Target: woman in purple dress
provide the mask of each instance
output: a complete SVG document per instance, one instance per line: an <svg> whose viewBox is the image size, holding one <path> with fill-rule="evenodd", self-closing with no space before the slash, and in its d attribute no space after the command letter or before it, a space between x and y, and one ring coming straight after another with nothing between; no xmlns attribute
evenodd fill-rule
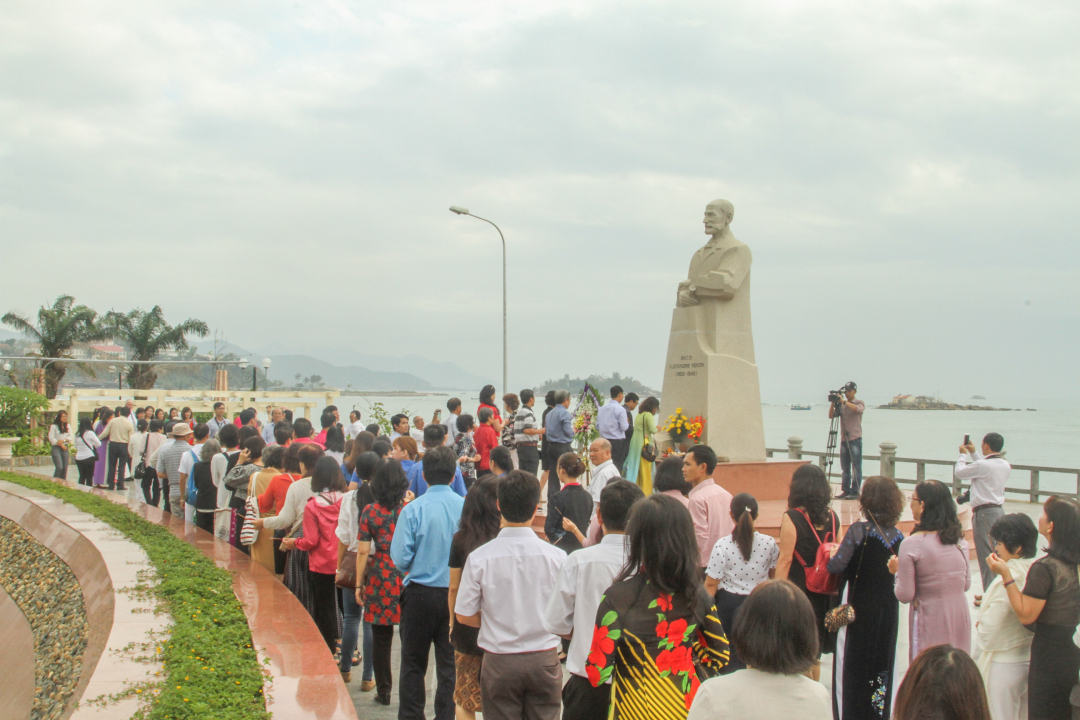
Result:
<svg viewBox="0 0 1080 720"><path fill-rule="evenodd" d="M895 595L900 602L911 604L909 616L909 660L914 660L923 649L947 643L970 654L971 647L971 621L965 592L970 588L970 552L958 517L955 503L947 486L938 481L931 480L918 484L911 498L912 513L917 523L910 536L901 543L898 556L889 560L889 569L896 574Z"/></svg>
<svg viewBox="0 0 1080 720"><path fill-rule="evenodd" d="M108 442L106 442L97 450L98 456L98 461L94 465L93 485L97 487L105 486L106 458ZM97 421L94 427L94 433L100 437L105 427L112 418L114 413L110 408L102 407L97 410Z"/></svg>

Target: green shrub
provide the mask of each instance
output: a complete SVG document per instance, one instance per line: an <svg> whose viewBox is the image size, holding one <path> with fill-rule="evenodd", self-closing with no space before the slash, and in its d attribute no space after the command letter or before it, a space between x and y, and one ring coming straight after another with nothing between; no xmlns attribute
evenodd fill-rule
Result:
<svg viewBox="0 0 1080 720"><path fill-rule="evenodd" d="M149 696L149 704L133 717L149 720L207 720L268 719L263 692L264 674L259 665L244 611L233 593L231 575L202 554L198 549L173 535L168 529L150 522L125 507L101 497L40 478L0 472L0 478L61 499L105 521L144 549L156 573L155 583L149 589L173 619L167 637L149 639L151 651L164 662L161 680L132 686L123 695Z"/></svg>
<svg viewBox="0 0 1080 720"><path fill-rule="evenodd" d="M0 386L0 437L22 436L31 430L30 420L33 416L42 421L49 406L49 401L45 396L32 391L10 386Z"/></svg>

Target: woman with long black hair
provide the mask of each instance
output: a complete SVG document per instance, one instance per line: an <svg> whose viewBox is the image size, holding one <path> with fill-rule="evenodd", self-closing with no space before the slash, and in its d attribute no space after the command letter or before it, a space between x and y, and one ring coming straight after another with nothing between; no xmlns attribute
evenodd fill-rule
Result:
<svg viewBox="0 0 1080 720"><path fill-rule="evenodd" d="M79 422L79 426L74 443L76 450L75 462L79 472L78 484L88 486L92 484L95 471L95 466L97 459L97 450L102 443L93 429L93 421L89 418L82 418Z"/></svg>
<svg viewBox="0 0 1080 720"><path fill-rule="evenodd" d="M479 398L480 404L477 411L477 418L481 409L487 408L492 411L493 418L491 421L491 425L495 430L497 434L501 434L503 424L503 420L495 403L495 395L496 391L494 385L485 385L480 392Z"/></svg>
<svg viewBox="0 0 1080 720"><path fill-rule="evenodd" d="M93 426L93 431L99 440L105 428L115 415L114 411L106 407L100 407L95 411L97 423ZM96 463L93 470L93 486L98 487L105 485L105 472L107 464L104 457L99 457L97 450L95 453L95 459L100 459L104 462Z"/></svg>
<svg viewBox="0 0 1080 720"><path fill-rule="evenodd" d="M825 616L836 604L836 596L808 590L806 580L806 568L814 565L818 549L823 542L833 542L838 538L840 524L836 513L831 509L832 491L823 471L817 466L808 464L799 467L793 474L789 490L788 509L781 519L779 550L775 578L790 580L805 593L815 612L819 636L818 653L832 653L835 649L836 634L828 631L824 625ZM812 670L813 679L820 680L820 664L815 664Z"/></svg>
<svg viewBox="0 0 1080 720"><path fill-rule="evenodd" d="M72 436L69 425L67 411L61 409L55 416L53 423L49 426L48 437L50 443L52 460L54 464L54 473L53 478L66 479L70 458L69 447L72 441Z"/></svg>
<svg viewBox="0 0 1080 720"><path fill-rule="evenodd" d="M372 486L375 502L366 507L360 517L358 551L356 565L357 577L365 577L362 586L357 588L357 602L365 607L364 621L371 623L374 640L373 652L376 689L376 701L383 705L390 705L392 685L391 651L395 625L400 622L401 577L390 555L391 542L408 487L408 479L397 460L388 459L380 462L376 469Z"/></svg>
<svg viewBox="0 0 1080 720"><path fill-rule="evenodd" d="M499 533L501 517L498 505L497 494L499 479L493 475L476 480L466 495L458 527L451 544L449 561L450 573L448 600L450 609L451 641L455 650L456 680L454 698L458 719L475 718L475 713L482 711L479 678L484 653L477 645L479 629L455 622L454 609L465 562L472 551L496 537Z"/></svg>
<svg viewBox="0 0 1080 720"><path fill-rule="evenodd" d="M894 592L894 577L888 569L888 561L898 552L903 536L897 527L904 505L904 497L892 477L874 476L864 480L860 492L860 505L864 520L852 524L828 566L829 573L841 576L840 601L851 605L855 612L855 622L838 630L833 672L833 703L837 720L885 719L890 711L895 684L894 667L898 629L899 605Z"/></svg>
<svg viewBox="0 0 1080 720"><path fill-rule="evenodd" d="M987 562L992 571L1002 577L1012 607L1022 625L1034 624L1028 679L1028 720L1058 720L1072 718L1070 695L1080 670L1080 650L1072 640L1080 620L1080 578L1077 573L1080 562L1080 503L1051 495L1044 505L1044 511L1038 522L1038 531L1049 541L1048 554L1031 564L1022 592L1014 581L1008 564L995 553L990 555Z"/></svg>
<svg viewBox="0 0 1080 720"><path fill-rule="evenodd" d="M901 543L898 556L889 560L889 568L896 571L895 594L899 601L911 605L909 616L909 660L914 660L922 650L936 645L949 644L967 653L971 652L971 619L965 594L971 583L969 550L949 487L935 479L917 484L911 498L912 515L918 523L913 529L912 534Z"/></svg>
<svg viewBox="0 0 1080 720"><path fill-rule="evenodd" d="M611 720L683 720L700 685L699 669L706 675L717 674L729 661L729 647L713 601L702 585L696 539L690 514L676 499L663 495L652 495L634 505L626 529L630 548L624 568L599 605L591 650L585 670L594 688L609 680L612 684Z"/></svg>

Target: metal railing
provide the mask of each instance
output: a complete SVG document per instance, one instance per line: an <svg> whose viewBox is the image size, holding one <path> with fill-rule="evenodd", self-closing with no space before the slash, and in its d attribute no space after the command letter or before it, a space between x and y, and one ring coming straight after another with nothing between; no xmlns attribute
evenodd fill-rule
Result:
<svg viewBox="0 0 1080 720"><path fill-rule="evenodd" d="M1039 503L1041 497L1056 495L1080 500L1080 468L1063 468L1043 466L1013 464L1011 479L1020 473L1027 473L1028 487L1006 487L1004 492L1027 495L1029 502ZM894 478L898 484L915 484L926 480L926 469L928 465L949 467L953 491L956 496L971 484L965 483L952 472L956 461L918 458L896 457L896 443L885 442L880 444L880 455L862 455L863 460L878 461L880 465L878 474ZM817 464L824 470L826 463L826 453L802 450L802 438L794 437L788 439L788 448L766 448L766 455L770 458L786 454L788 459L817 458ZM1075 478L1075 491L1071 492L1044 489L1040 487L1042 475L1048 473L1070 475ZM915 478L897 478L896 467L898 463L915 464ZM839 468L838 453L833 453L834 468ZM828 478L841 478L841 472L829 472ZM870 474L863 470L864 477Z"/></svg>

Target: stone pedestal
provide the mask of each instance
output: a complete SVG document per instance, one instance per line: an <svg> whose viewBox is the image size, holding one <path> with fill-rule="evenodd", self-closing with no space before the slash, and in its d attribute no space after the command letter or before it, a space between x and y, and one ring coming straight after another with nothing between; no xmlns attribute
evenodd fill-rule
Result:
<svg viewBox="0 0 1080 720"><path fill-rule="evenodd" d="M759 502L784 500L788 497L791 478L797 468L809 462L805 460L769 460L760 462L738 462L718 464L713 474L716 483L734 495L743 492L753 495Z"/></svg>
<svg viewBox="0 0 1080 720"><path fill-rule="evenodd" d="M749 303L746 299L745 327L724 327L709 307L678 307L673 310L671 331L658 422L662 423L680 407L688 419L700 414L706 421L702 441L734 463L764 461L766 457L757 365L753 361L753 340L749 325ZM716 348L708 346L710 337L716 337Z"/></svg>

